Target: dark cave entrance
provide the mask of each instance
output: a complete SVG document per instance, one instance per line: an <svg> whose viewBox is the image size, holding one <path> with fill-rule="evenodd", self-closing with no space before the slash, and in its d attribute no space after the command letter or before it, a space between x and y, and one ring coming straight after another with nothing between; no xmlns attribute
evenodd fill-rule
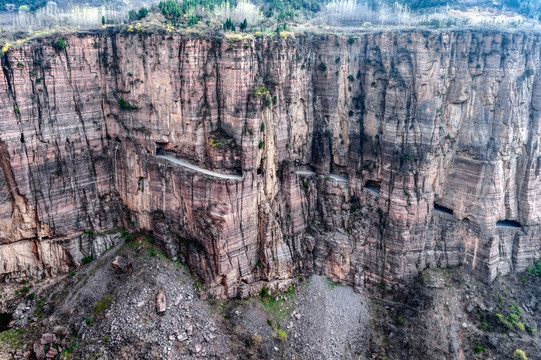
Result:
<svg viewBox="0 0 541 360"><path fill-rule="evenodd" d="M444 206L440 205L436 203L434 203L434 211L451 215L453 215L453 210Z"/></svg>
<svg viewBox="0 0 541 360"><path fill-rule="evenodd" d="M365 184L364 188L365 187L368 190L373 192L377 194L380 194L381 184L379 181L368 180Z"/></svg>
<svg viewBox="0 0 541 360"><path fill-rule="evenodd" d="M520 228L522 227L520 223L514 220L510 220L507 219L498 221L497 220L496 227L503 227L516 228Z"/></svg>
<svg viewBox="0 0 541 360"><path fill-rule="evenodd" d="M2 332L10 329L9 325L12 319L12 314L8 313L4 313L0 312L0 332Z"/></svg>

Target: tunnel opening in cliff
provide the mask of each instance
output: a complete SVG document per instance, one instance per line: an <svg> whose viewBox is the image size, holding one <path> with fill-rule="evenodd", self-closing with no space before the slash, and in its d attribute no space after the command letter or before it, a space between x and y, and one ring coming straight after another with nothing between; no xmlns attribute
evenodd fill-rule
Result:
<svg viewBox="0 0 541 360"><path fill-rule="evenodd" d="M381 190L381 182L379 181L369 180L365 183L364 188L370 191L379 195Z"/></svg>
<svg viewBox="0 0 541 360"><path fill-rule="evenodd" d="M9 325L12 320L12 314L8 313L4 313L0 312L0 332L2 332L10 329L10 327Z"/></svg>
<svg viewBox="0 0 541 360"><path fill-rule="evenodd" d="M506 219L504 220L497 221L496 226L497 227L518 228L520 228L522 227L520 223L514 220L510 220Z"/></svg>
<svg viewBox="0 0 541 360"><path fill-rule="evenodd" d="M446 214L453 215L453 210L444 206L440 205L436 203L434 203L434 211Z"/></svg>

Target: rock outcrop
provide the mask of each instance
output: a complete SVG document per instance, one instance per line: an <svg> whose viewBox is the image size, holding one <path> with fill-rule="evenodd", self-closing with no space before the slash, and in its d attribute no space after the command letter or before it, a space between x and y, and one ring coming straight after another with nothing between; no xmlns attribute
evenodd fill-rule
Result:
<svg viewBox="0 0 541 360"><path fill-rule="evenodd" d="M307 35L295 39L263 38L235 41L225 38L211 40L170 34L79 34L66 38L67 50L56 50L51 38L10 50L2 59L0 86L0 272L5 280L56 274L77 262L74 248L88 248L97 238L83 233L90 229L99 235L119 226L151 233L169 257L184 256L215 296L245 296L256 293L262 286L281 287L302 274L323 273L361 288L366 281L392 283L412 276L425 267L467 266L478 277L490 283L497 274L523 270L541 255L540 123L541 97L540 58L541 42L538 35L459 31L455 32L397 32L362 34L353 39L324 35Z"/></svg>

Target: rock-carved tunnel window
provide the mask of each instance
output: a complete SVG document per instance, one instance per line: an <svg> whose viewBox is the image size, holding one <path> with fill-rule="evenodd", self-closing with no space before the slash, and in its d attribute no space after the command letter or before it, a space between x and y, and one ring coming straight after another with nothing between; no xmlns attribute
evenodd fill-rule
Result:
<svg viewBox="0 0 541 360"><path fill-rule="evenodd" d="M434 203L434 211L446 214L453 215L453 210L444 206L440 205L436 203Z"/></svg>
<svg viewBox="0 0 541 360"><path fill-rule="evenodd" d="M365 184L365 188L370 191L377 194L380 194L381 185L379 181L368 180Z"/></svg>
<svg viewBox="0 0 541 360"><path fill-rule="evenodd" d="M510 220L507 219L498 221L497 220L496 227L502 227L517 228L521 228L521 224L518 222L514 220Z"/></svg>
<svg viewBox="0 0 541 360"><path fill-rule="evenodd" d="M163 148L159 146L156 149L156 155L165 155L164 152Z"/></svg>

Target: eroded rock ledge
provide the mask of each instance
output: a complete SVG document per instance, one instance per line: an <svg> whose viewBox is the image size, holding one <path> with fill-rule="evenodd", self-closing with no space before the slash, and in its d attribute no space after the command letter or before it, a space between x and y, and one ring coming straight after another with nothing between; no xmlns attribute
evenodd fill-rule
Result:
<svg viewBox="0 0 541 360"><path fill-rule="evenodd" d="M86 230L103 233L118 226L150 232L170 257L185 256L193 269L208 285L212 295L230 297L254 294L263 282L279 286L302 274L323 273L360 287L367 281L392 283L416 274L419 269L463 264L488 283L498 274L523 270L541 255L540 125L541 95L540 67L541 41L538 35L461 31L457 32L395 32L358 35L354 42L342 37L309 35L286 40L270 38L232 42L225 39L207 40L170 34L79 34L66 38L67 50L55 50L52 39L10 50L2 60L0 89L0 274L6 281L65 272L92 243L94 236L80 236ZM182 164L155 155L166 154Z"/></svg>

